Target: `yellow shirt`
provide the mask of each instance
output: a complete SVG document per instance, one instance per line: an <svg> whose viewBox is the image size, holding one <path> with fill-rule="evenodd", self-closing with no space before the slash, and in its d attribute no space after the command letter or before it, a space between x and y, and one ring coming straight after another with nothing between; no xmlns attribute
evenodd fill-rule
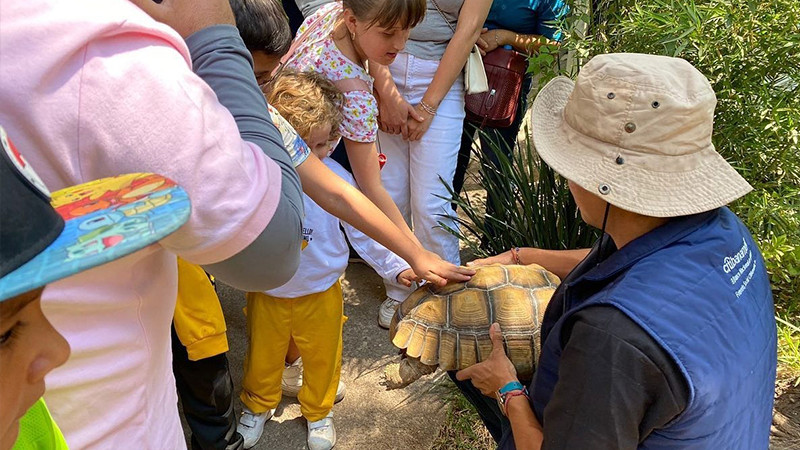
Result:
<svg viewBox="0 0 800 450"><path fill-rule="evenodd" d="M39 399L26 413L20 420L20 429L18 438L13 447L13 450L68 450L68 447L60 430L52 418L45 404L43 399Z"/></svg>

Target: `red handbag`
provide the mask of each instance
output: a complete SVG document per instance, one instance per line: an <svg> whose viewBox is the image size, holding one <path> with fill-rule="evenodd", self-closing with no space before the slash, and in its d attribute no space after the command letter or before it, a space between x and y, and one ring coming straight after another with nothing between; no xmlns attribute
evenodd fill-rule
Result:
<svg viewBox="0 0 800 450"><path fill-rule="evenodd" d="M483 93L466 95L466 116L470 121L480 123L482 128L486 126L493 127L507 127L512 124L517 110L518 100L528 65L527 57L523 54L510 49L499 47L484 56L483 61L488 80L489 90Z"/></svg>

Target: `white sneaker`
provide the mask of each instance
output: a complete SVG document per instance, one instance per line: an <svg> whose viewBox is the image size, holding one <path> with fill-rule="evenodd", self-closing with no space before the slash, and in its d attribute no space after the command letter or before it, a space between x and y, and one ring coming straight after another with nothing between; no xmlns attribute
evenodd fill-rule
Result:
<svg viewBox="0 0 800 450"><path fill-rule="evenodd" d="M333 414L331 411L326 417L318 421L312 422L308 422L308 433L307 442L309 450L329 450L336 444L336 434L333 422Z"/></svg>
<svg viewBox="0 0 800 450"><path fill-rule="evenodd" d="M240 417L237 428L238 433L241 434L244 440L243 445L246 450L252 447L257 443L261 436L266 422L271 419L275 411L275 408L260 414L257 414L249 410L247 407L243 406L243 410Z"/></svg>
<svg viewBox="0 0 800 450"><path fill-rule="evenodd" d="M282 376L282 391L284 395L291 397L296 397L303 383L303 367L302 358L298 357L296 361L290 365L285 367Z"/></svg>
<svg viewBox="0 0 800 450"><path fill-rule="evenodd" d="M302 358L298 358L295 362L290 365L285 367L282 377L282 390L284 395L290 397L297 397L298 394L303 384L303 367ZM338 403L344 398L346 391L346 387L343 381L340 378L334 403Z"/></svg>
<svg viewBox="0 0 800 450"><path fill-rule="evenodd" d="M398 300L387 297L381 305L379 309L378 322L379 326L385 329L389 328L392 319L398 306L403 302Z"/></svg>

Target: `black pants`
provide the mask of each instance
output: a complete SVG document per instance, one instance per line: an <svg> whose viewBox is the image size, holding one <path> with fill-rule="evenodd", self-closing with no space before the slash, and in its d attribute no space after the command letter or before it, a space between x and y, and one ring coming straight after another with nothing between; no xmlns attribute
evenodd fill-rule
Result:
<svg viewBox="0 0 800 450"><path fill-rule="evenodd" d="M296 0L282 0L282 4L283 8L286 13L289 20L292 35L295 35L304 20L304 18L295 1Z"/></svg>
<svg viewBox="0 0 800 450"><path fill-rule="evenodd" d="M481 419L496 442L499 443L505 434L509 434L511 430L511 426L510 422L502 413L497 403L496 399L485 396L468 380L464 381L457 380L455 376L456 371L448 371L447 373L465 397L476 409Z"/></svg>
<svg viewBox="0 0 800 450"><path fill-rule="evenodd" d="M182 405L184 415L192 433L191 444L193 450L226 450L243 449L243 438L236 430L237 422L233 404L233 385L227 358L225 353L196 361L189 360L187 350L180 341L173 325L172 331L173 369L179 399Z"/></svg>

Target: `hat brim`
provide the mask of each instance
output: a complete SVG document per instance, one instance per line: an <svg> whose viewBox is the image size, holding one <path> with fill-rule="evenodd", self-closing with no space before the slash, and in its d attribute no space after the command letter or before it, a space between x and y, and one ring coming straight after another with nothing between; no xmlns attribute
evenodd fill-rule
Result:
<svg viewBox="0 0 800 450"><path fill-rule="evenodd" d="M662 171L633 164L616 164L615 159L624 149L579 133L571 127L564 118L564 109L574 88L574 82L566 77L556 77L540 90L533 104L531 122L534 145L541 158L556 172L619 208L651 217L675 217L700 213L721 207L748 193L753 188L714 149L713 145L702 151L697 163L684 170L676 171ZM601 184L607 186L603 193L600 189Z"/></svg>
<svg viewBox="0 0 800 450"><path fill-rule="evenodd" d="M185 191L171 180L156 174L138 173L102 179L63 189L52 194L51 204L65 220L65 227L59 236L37 256L0 279L0 301L13 297L69 276L123 257L157 242L175 231L188 220L191 208L189 198Z"/></svg>

